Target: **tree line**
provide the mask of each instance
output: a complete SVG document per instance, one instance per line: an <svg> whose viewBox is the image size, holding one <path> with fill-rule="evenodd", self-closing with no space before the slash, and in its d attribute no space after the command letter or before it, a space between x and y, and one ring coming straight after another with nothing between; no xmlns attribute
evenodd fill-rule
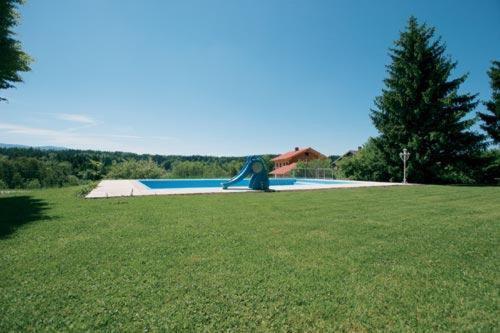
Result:
<svg viewBox="0 0 500 333"><path fill-rule="evenodd" d="M231 157L160 155L140 154L121 152L109 152L86 150L42 150L34 148L0 148L0 188L33 188L61 186L82 184L106 178L121 179L167 178L226 178L234 176L241 168L246 157ZM272 169L271 158L276 155L264 155L264 160L268 163L268 168Z"/></svg>

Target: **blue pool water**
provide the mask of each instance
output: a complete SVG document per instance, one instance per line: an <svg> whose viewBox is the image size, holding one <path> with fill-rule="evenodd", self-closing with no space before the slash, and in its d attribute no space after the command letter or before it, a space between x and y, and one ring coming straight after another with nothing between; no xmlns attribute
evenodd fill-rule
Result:
<svg viewBox="0 0 500 333"><path fill-rule="evenodd" d="M221 183L228 181L228 179L162 179L160 180L138 180L144 185L150 189L162 189L185 188L191 188L222 187ZM328 184L347 184L352 182L347 181L331 180L302 179L288 178L270 178L270 186L294 185L301 186L299 185ZM235 185L239 187L248 187L249 183L249 179L245 179Z"/></svg>

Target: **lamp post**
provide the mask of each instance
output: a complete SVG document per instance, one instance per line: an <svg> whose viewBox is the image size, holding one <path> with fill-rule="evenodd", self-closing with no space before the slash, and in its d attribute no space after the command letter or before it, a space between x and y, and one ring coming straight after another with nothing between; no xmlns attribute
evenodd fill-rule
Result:
<svg viewBox="0 0 500 333"><path fill-rule="evenodd" d="M409 158L410 154L407 150L408 149L404 148L402 153L399 154L400 157L403 161L403 184L405 184L407 183L406 176L406 163Z"/></svg>

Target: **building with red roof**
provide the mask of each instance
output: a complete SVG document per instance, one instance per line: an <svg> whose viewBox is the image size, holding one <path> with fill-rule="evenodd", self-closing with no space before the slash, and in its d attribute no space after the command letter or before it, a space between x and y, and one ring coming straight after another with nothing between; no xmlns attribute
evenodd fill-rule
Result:
<svg viewBox="0 0 500 333"><path fill-rule="evenodd" d="M324 159L329 158L324 155L310 147L300 149L299 147L295 147L295 149L280 155L272 159L274 163L274 170L269 173L275 177L288 177L292 175L292 171L296 168L297 162L302 161L307 161L319 159Z"/></svg>

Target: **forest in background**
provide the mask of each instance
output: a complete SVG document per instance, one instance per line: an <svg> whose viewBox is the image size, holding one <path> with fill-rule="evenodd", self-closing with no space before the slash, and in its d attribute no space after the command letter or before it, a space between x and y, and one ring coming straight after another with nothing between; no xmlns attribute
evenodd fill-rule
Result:
<svg viewBox="0 0 500 333"><path fill-rule="evenodd" d="M0 189L57 187L72 185L78 185L107 178L118 179L165 178L228 178L234 176L241 169L246 157L220 157L195 155L191 156L138 154L123 152L111 152L87 150L59 149L54 150L48 149L26 148L12 147L8 148L0 148ZM262 156L267 163L269 172L274 168L271 159L277 155L267 154ZM339 156L330 156L331 161Z"/></svg>

